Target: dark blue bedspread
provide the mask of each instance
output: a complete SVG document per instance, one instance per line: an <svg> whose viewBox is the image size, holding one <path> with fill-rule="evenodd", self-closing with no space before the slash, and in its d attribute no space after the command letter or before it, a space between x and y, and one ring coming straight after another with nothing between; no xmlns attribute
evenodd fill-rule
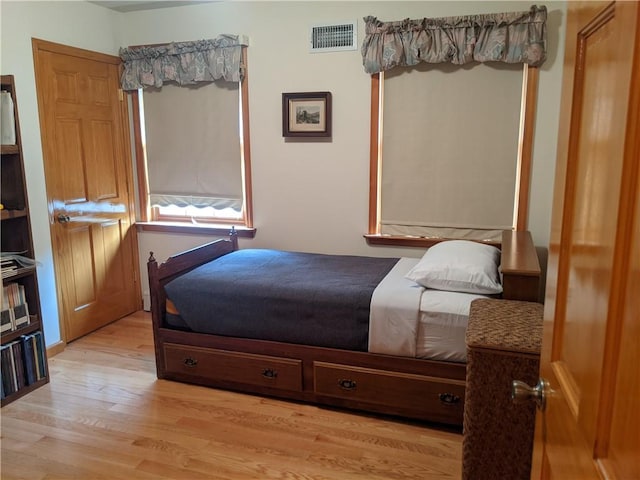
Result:
<svg viewBox="0 0 640 480"><path fill-rule="evenodd" d="M367 351L370 301L373 291L398 260L397 258L378 258L358 256L311 254L262 249L243 249L231 253L199 267L167 284L165 288L168 297L175 305L185 323L194 331L222 335L363 351Z"/></svg>

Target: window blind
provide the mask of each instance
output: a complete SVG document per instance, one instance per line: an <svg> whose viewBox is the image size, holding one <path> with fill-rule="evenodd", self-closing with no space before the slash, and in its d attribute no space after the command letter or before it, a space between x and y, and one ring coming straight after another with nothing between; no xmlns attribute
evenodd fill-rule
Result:
<svg viewBox="0 0 640 480"><path fill-rule="evenodd" d="M522 84L522 65L480 64L464 67L445 64L435 65L421 64L413 67L398 67L384 73L384 84L381 183L381 234L437 236L432 227L488 230L510 228L513 222Z"/></svg>
<svg viewBox="0 0 640 480"><path fill-rule="evenodd" d="M161 89L146 88L143 93L144 122L150 202L152 206L181 206L212 207L218 209L230 207L239 212L242 208L242 176L241 165L239 83L219 81L195 86L180 86L166 82Z"/></svg>

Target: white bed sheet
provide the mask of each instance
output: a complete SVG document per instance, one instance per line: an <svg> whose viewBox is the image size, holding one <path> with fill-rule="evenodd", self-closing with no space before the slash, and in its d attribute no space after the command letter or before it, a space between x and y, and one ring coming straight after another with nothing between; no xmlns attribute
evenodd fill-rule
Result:
<svg viewBox="0 0 640 480"><path fill-rule="evenodd" d="M427 289L404 277L407 272L418 263L419 259L402 257L374 291L371 302L369 334L369 352L376 353L457 362L466 362L465 336L471 302L477 298L486 298L480 295Z"/></svg>
<svg viewBox="0 0 640 480"><path fill-rule="evenodd" d="M418 315L420 307L420 299L425 288L410 280L403 277L417 263L419 259L402 257L375 289L372 296L370 308L369 337L369 352L403 356L416 357L416 337L418 330Z"/></svg>
<svg viewBox="0 0 640 480"><path fill-rule="evenodd" d="M466 345L465 338L471 302L477 298L488 298L482 295L426 289L422 294L416 339L416 357L437 360L456 362L466 362Z"/></svg>

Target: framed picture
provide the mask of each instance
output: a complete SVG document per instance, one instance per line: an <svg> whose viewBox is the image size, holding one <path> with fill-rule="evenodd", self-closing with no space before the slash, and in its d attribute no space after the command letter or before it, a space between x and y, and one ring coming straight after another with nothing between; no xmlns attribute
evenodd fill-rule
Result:
<svg viewBox="0 0 640 480"><path fill-rule="evenodd" d="M306 92L304 93L282 93L282 111L283 137L331 137L331 92Z"/></svg>

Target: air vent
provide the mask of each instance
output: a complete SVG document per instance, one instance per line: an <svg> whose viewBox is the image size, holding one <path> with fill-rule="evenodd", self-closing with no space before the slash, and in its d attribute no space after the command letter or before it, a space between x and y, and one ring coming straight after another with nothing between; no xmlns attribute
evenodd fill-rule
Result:
<svg viewBox="0 0 640 480"><path fill-rule="evenodd" d="M357 24L355 21L338 24L331 24L317 25L312 27L310 33L310 52L314 53L335 51L356 50L357 36Z"/></svg>

